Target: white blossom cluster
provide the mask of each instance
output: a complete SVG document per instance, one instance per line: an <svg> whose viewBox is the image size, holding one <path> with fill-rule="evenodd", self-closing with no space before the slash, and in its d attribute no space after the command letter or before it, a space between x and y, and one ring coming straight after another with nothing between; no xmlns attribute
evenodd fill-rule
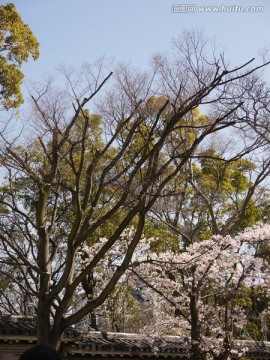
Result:
<svg viewBox="0 0 270 360"><path fill-rule="evenodd" d="M151 310L151 320L143 328L137 330L146 334L155 336L170 335L177 335L190 337L192 346L199 346L200 350L213 358L230 347L231 356L243 353L243 349L236 349L233 338L240 334L247 321L247 315L243 306L239 303L238 298L243 288L258 285L269 291L270 275L269 265L267 261L254 255L259 242L267 245L270 240L270 225L260 224L247 229L236 236L214 236L210 239L193 244L177 254L171 251L157 252L151 250L151 243L158 239L142 237L133 256L129 270L122 277L123 281L128 278L131 285L135 288L139 281L144 286L144 295L148 297ZM118 240L105 254L95 267L95 278L103 284L111 277L116 268L121 265L127 250L135 234L134 228L131 227L122 232ZM83 247L78 254L79 267L77 271L82 271L88 267L96 256L108 242L108 238L101 238L95 243ZM195 327L197 331L197 338L191 338ZM264 315L269 313L267 308Z"/></svg>
<svg viewBox="0 0 270 360"><path fill-rule="evenodd" d="M247 315L244 308L239 305L237 299L243 288L258 285L269 288L270 271L268 262L261 258L254 256L256 246L261 242L267 244L270 239L270 225L258 224L257 226L247 229L242 233L234 237L228 236L214 236L210 239L190 245L184 252L176 253L170 252L156 253L149 249L141 260L140 264L134 263L135 272L148 288L148 292L152 293L153 322L145 327L144 331L149 334L170 334L184 336L190 336L194 327L199 331L198 339L192 339L194 344L198 342L202 352L207 352L214 356L225 350L224 340L230 343L231 353L240 351L234 349L232 338L240 334L247 321ZM147 244L141 246L147 248Z"/></svg>

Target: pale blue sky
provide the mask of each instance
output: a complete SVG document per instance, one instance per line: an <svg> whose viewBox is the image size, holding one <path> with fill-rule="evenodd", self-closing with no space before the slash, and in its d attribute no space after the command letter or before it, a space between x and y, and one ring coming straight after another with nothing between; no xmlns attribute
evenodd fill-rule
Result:
<svg viewBox="0 0 270 360"><path fill-rule="evenodd" d="M24 21L28 23L41 44L41 56L36 62L31 61L22 68L27 78L33 80L40 80L44 74L49 72L62 63L78 66L83 62L89 62L103 55L114 56L118 61L130 60L136 65L146 65L151 54L156 51L165 51L170 49L171 39L177 36L184 30L192 29L194 27L203 27L209 37L216 36L216 42L225 52L232 63L237 64L256 56L257 50L270 45L269 31L270 27L270 0L247 0L225 1L209 0L202 1L192 0L77 0L13 0ZM197 6L212 6L222 5L227 6L264 6L264 12L218 12L200 13ZM197 5L196 13L171 13L171 7L175 4L192 4ZM0 0L1 5L7 2Z"/></svg>

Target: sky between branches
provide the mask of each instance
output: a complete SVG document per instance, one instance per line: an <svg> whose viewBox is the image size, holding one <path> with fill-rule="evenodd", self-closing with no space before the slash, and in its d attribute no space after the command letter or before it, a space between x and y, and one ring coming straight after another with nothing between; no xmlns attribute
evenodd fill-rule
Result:
<svg viewBox="0 0 270 360"><path fill-rule="evenodd" d="M46 0L13 0L25 23L26 21L41 44L41 55L38 61L32 61L25 65L23 70L27 78L34 80L40 80L44 74L51 71L61 63L78 66L83 62L92 61L101 55L114 56L117 61L131 60L135 65L145 66L153 52L170 50L171 38L177 36L184 30L190 30L195 27L203 28L209 37L215 36L217 45L221 48L234 63L241 63L255 56L258 50L266 46L270 46L269 34L270 26L269 20L270 12L270 2L266 0L239 0L235 1L225 0L178 0L112 0L76 0ZM199 12L199 6L263 6L263 12ZM186 13L172 12L172 6L182 4L196 5L196 11ZM0 4L4 4L8 1L0 0Z"/></svg>

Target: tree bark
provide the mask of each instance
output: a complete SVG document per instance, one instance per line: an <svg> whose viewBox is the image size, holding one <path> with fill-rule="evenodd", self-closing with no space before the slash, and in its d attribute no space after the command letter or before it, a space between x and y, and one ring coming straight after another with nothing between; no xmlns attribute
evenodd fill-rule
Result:
<svg viewBox="0 0 270 360"><path fill-rule="evenodd" d="M201 345L201 332L199 320L198 301L198 293L194 291L190 296L190 303L191 325L191 343L192 341L191 348L192 352L190 360L207 360L207 358L206 354L202 352Z"/></svg>

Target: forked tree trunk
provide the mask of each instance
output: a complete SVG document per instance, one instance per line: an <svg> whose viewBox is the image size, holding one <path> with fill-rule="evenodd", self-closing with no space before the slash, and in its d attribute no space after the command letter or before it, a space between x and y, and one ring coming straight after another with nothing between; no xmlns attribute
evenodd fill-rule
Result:
<svg viewBox="0 0 270 360"><path fill-rule="evenodd" d="M51 347L58 351L60 351L63 338L64 331L61 328L61 327L51 323L50 318L50 314L49 310L45 306L43 310L38 311L37 320L37 343L41 345L46 345Z"/></svg>

